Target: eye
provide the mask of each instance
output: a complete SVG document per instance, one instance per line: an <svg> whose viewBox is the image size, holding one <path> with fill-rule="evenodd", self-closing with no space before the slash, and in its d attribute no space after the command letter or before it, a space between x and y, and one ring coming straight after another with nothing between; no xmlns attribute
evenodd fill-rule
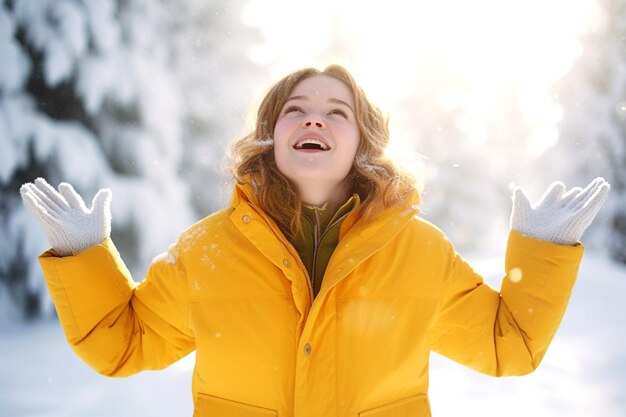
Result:
<svg viewBox="0 0 626 417"><path fill-rule="evenodd" d="M347 119L348 119L348 114L343 110L339 108L335 108L330 111L329 114L337 114Z"/></svg>
<svg viewBox="0 0 626 417"><path fill-rule="evenodd" d="M286 114L296 111L298 111L304 113L304 110L300 107L295 105L291 105L285 109L283 113Z"/></svg>

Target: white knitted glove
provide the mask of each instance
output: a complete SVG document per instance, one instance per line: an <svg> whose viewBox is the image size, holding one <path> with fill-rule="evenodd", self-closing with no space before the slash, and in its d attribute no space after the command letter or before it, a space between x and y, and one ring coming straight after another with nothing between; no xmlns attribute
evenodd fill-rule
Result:
<svg viewBox="0 0 626 417"><path fill-rule="evenodd" d="M112 195L110 189L100 189L93 199L91 208L87 208L83 200L69 183L60 183L58 192L42 178L37 178L34 183L26 183L21 187L20 192L23 202L26 207L43 226L49 242L60 256L75 255L86 249L99 243L110 235L111 225L110 203Z"/></svg>
<svg viewBox="0 0 626 417"><path fill-rule="evenodd" d="M513 207L510 222L512 229L534 238L564 245L572 245L578 242L584 231L590 224L604 203L609 193L610 186L603 178L597 177L584 189L575 187L565 193L565 185L560 182L553 183L536 205L532 206L524 192L519 188L515 190L513 198Z"/></svg>

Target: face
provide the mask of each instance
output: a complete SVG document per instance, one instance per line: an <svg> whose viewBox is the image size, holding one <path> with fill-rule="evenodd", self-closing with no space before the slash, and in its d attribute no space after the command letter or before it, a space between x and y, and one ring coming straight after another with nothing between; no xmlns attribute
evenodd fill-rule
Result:
<svg viewBox="0 0 626 417"><path fill-rule="evenodd" d="M317 75L301 81L296 85L280 112L274 131L274 153L277 166L281 173L298 185L308 184L313 180L317 184L324 184L330 187L337 186L346 178L352 166L360 139L354 111L355 106L352 92L343 82L325 75Z"/></svg>

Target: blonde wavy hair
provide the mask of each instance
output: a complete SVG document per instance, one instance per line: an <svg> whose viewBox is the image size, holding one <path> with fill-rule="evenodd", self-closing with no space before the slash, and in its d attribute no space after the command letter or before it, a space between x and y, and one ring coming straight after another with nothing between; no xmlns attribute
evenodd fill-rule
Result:
<svg viewBox="0 0 626 417"><path fill-rule="evenodd" d="M312 68L301 69L288 75L276 83L265 95L258 109L254 130L234 143L231 150L233 161L231 168L234 179L241 184L247 183L252 186L261 209L273 219L288 238L292 239L302 232L301 217L301 199L295 185L279 171L274 158L273 141L274 129L281 110L296 85L302 80L317 75L325 75L343 82L353 93L355 104L355 114L360 134L360 141L351 170L346 179L351 184L351 193L358 193L361 203L356 214L356 221L365 222L375 217L388 207L403 203L417 191L415 176L406 170L399 167L383 154L390 140L388 122L381 111L370 101L351 75L343 66L331 65L322 71Z"/></svg>

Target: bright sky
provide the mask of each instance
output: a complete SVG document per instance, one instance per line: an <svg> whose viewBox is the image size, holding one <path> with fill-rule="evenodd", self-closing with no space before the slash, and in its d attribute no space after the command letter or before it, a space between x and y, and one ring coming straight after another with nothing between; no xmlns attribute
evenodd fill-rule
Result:
<svg viewBox="0 0 626 417"><path fill-rule="evenodd" d="M479 144L485 140L485 126L494 115L502 91L513 92L517 95L524 122L530 133L527 140L528 156L537 156L559 139L555 126L561 116L561 110L550 95L549 86L565 74L583 50L577 38L599 22L599 12L593 0L436 0L368 2L356 0L321 0L315 1L251 0L244 13L244 22L260 29L267 41L250 51L253 61L269 66L275 79L303 66L321 67L336 61L351 70L370 96L393 115L399 102L415 92L419 84L441 85L437 101L442 110L452 110L461 105L468 116L468 136ZM454 88L462 83L463 91Z"/></svg>

